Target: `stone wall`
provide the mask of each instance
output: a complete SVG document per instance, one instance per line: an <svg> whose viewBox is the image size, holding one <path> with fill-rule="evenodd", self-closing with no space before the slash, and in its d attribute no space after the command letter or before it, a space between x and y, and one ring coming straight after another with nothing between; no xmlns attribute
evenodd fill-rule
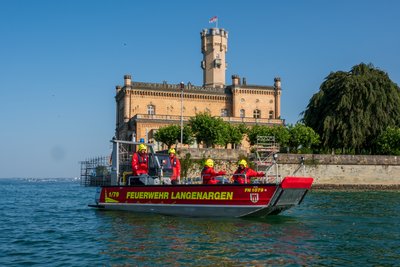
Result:
<svg viewBox="0 0 400 267"><path fill-rule="evenodd" d="M247 156L248 154L246 150L238 149L223 149L203 148L182 148L178 151L181 157L183 157L188 153L190 154L192 159L202 159L211 158L216 160L237 161L238 158L242 155L243 155Z"/></svg>
<svg viewBox="0 0 400 267"><path fill-rule="evenodd" d="M298 161L299 157L303 156L308 164L312 164L345 165L400 165L400 156L392 156L370 155L335 155L307 154L303 155L295 154L279 154L280 162L283 163L294 163Z"/></svg>
<svg viewBox="0 0 400 267"><path fill-rule="evenodd" d="M400 156L380 156L358 155L325 155L307 154L303 155L297 154L278 154L278 158L277 162L280 170L281 177L291 175L299 168L302 156L304 159L304 173L301 168L297 175L314 177L315 181L314 184L316 187L320 186L325 187L341 185L347 186L356 185L365 185L388 186L393 185L400 186ZM196 159L200 159L210 157L215 160L215 168L218 170L225 170L229 173L233 173L237 167L236 162L240 155L250 156L243 150L219 149L190 149L188 150L181 150L180 153L183 157L187 153L191 153L191 158ZM199 177L202 166L195 164L190 172L190 176L195 177Z"/></svg>

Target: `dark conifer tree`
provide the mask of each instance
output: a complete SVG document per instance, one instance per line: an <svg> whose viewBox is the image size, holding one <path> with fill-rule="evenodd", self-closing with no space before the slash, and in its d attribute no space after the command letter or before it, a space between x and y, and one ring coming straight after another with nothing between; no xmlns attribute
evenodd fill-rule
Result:
<svg viewBox="0 0 400 267"><path fill-rule="evenodd" d="M344 153L374 153L377 137L389 126L396 127L400 127L400 91L398 85L391 81L387 73L374 67L372 64L366 64L362 63L355 66L348 72L341 71L330 73L320 87L320 91L313 95L306 109L303 113L303 122L308 126L312 128L320 135L323 147L330 149L340 149Z"/></svg>

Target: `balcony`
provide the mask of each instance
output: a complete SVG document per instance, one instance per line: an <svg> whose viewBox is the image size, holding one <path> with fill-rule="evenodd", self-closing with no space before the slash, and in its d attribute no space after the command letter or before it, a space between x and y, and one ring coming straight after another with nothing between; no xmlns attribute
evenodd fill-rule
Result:
<svg viewBox="0 0 400 267"><path fill-rule="evenodd" d="M279 119L259 118L250 118L230 117L221 117L224 121L237 124L243 123L246 124L284 124L284 120ZM159 121L163 121L180 122L181 118L181 116L177 115L159 115L141 114L137 114L130 120L133 121L147 121L151 120L152 121L156 120ZM189 121L192 116L183 116L183 121Z"/></svg>

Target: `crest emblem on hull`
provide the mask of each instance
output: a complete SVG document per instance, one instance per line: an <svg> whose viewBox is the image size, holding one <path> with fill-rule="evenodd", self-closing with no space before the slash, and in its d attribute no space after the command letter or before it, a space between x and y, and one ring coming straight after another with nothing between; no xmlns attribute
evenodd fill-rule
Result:
<svg viewBox="0 0 400 267"><path fill-rule="evenodd" d="M251 193L250 195L250 199L253 203L257 203L259 200L259 194L257 193Z"/></svg>

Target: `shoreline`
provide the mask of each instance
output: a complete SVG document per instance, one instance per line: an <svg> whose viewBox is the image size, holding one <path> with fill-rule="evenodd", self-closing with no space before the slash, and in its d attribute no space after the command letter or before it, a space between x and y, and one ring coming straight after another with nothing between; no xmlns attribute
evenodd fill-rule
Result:
<svg viewBox="0 0 400 267"><path fill-rule="evenodd" d="M322 191L400 191L400 184L313 184L311 188L311 190Z"/></svg>

